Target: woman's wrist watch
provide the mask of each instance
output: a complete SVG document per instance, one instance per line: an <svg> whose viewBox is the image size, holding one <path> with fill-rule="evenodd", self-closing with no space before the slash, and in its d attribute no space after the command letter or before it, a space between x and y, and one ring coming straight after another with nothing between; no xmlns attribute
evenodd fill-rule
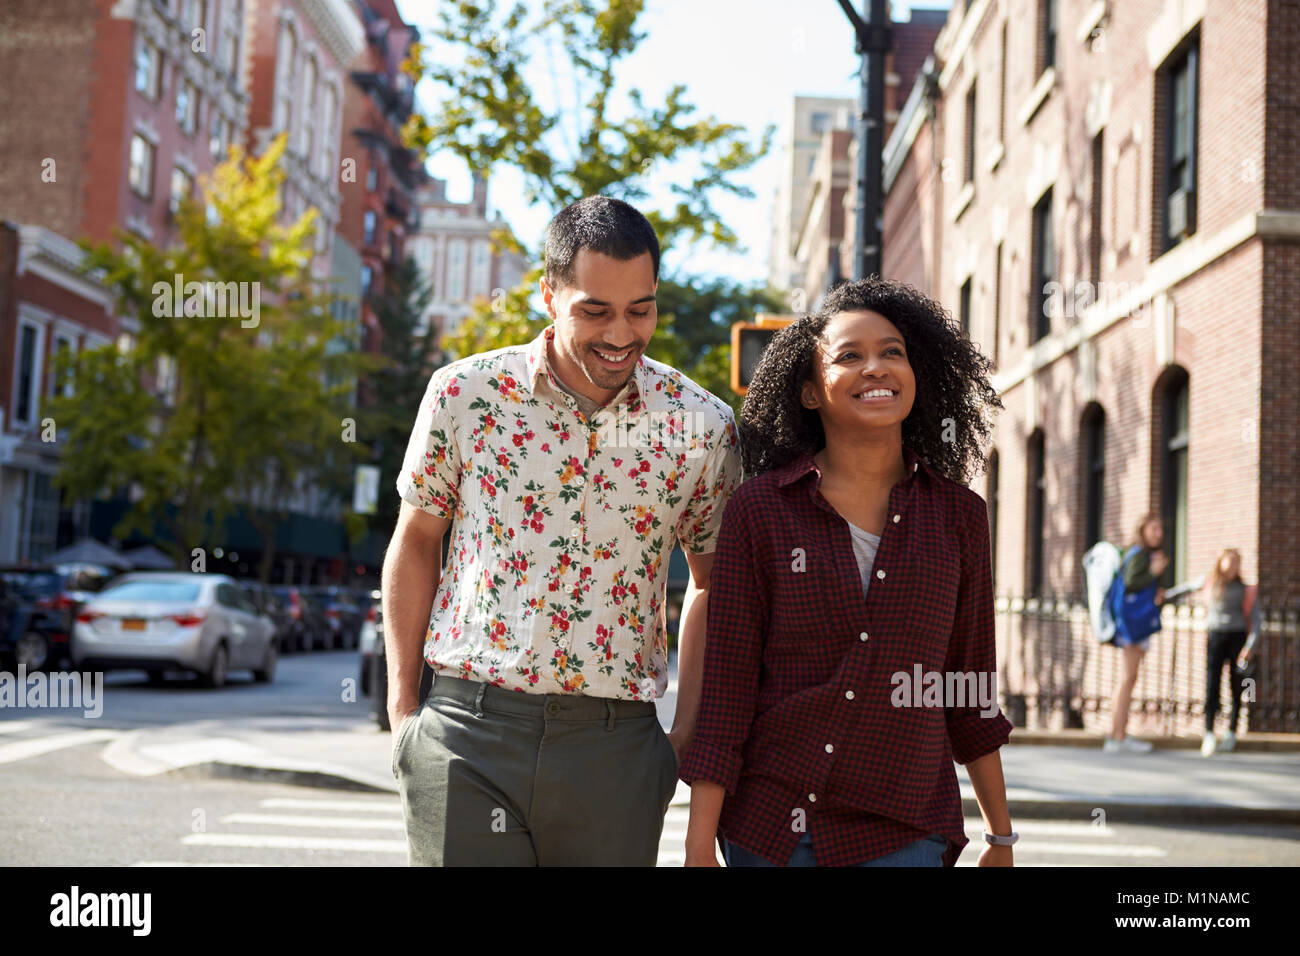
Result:
<svg viewBox="0 0 1300 956"><path fill-rule="evenodd" d="M1008 835L996 835L984 830L984 841L990 845L999 846L1012 846L1019 840L1019 834L1013 831Z"/></svg>

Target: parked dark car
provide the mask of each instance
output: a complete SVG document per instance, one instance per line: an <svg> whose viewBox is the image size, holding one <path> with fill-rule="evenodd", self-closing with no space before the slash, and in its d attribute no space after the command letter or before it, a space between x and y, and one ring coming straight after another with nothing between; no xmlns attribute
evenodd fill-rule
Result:
<svg viewBox="0 0 1300 956"><path fill-rule="evenodd" d="M11 603L23 604L27 609L21 632L11 636L5 633L5 627L15 628L19 623L11 618L0 624L0 656L14 666L21 662L28 672L53 668L72 658L70 644L76 615L80 608L109 579L106 572L80 566L9 567L0 567L0 580Z"/></svg>
<svg viewBox="0 0 1300 956"><path fill-rule="evenodd" d="M359 643L360 632L364 613L357 605L349 589L338 586L322 586L307 590L309 599L319 604L330 628L330 646L337 648L356 648Z"/></svg>
<svg viewBox="0 0 1300 956"><path fill-rule="evenodd" d="M288 653L295 649L294 620L282 600L272 588L255 580L242 580L240 584L259 613L269 617L275 626L275 633L280 653Z"/></svg>
<svg viewBox="0 0 1300 956"><path fill-rule="evenodd" d="M380 592L375 591L367 594L368 605L361 628L359 640L360 658L360 688L363 695L370 695L373 678L372 669L377 646L382 643L382 607L379 597Z"/></svg>
<svg viewBox="0 0 1300 956"><path fill-rule="evenodd" d="M308 650L325 646L329 630L323 611L319 606L311 603L299 587L291 585L279 585L272 588L273 593L280 599L291 621L291 642L296 650Z"/></svg>

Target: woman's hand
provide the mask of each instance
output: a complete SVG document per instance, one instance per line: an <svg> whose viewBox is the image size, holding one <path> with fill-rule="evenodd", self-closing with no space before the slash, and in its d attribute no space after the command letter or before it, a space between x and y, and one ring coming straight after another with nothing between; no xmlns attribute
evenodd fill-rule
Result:
<svg viewBox="0 0 1300 956"><path fill-rule="evenodd" d="M1008 846L987 845L979 857L977 865L981 867L1013 867L1012 847Z"/></svg>
<svg viewBox="0 0 1300 956"><path fill-rule="evenodd" d="M717 857L716 848L716 839L711 839L706 842L702 839L695 840L687 840L685 851L684 867L720 867Z"/></svg>
<svg viewBox="0 0 1300 956"><path fill-rule="evenodd" d="M1157 550L1151 553L1149 560L1149 570L1151 574L1158 577L1164 572L1168 565L1168 559L1163 551Z"/></svg>

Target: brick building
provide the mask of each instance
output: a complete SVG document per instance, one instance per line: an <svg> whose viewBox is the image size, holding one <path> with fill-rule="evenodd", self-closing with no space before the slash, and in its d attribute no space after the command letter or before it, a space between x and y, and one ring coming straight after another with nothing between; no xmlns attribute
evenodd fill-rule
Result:
<svg viewBox="0 0 1300 956"><path fill-rule="evenodd" d="M1300 290L1300 179L1295 162L1300 111L1300 6L1276 0L1133 0L1123 3L1074 0L978 0L955 5L932 53L936 80L917 79L886 149L883 273L918 286L945 304L997 367L994 383L1003 401L988 473L971 482L989 501L1000 609L1000 651L1021 706L1031 713L1055 696L1067 722L1101 726L1110 658L1097 654L1074 610L1062 606L1081 592L1080 556L1097 539L1130 544L1144 512L1163 515L1171 585L1200 578L1225 546L1240 548L1246 581L1260 581L1262 597L1275 605L1300 593L1300 557L1294 544L1300 477L1300 386L1292 371L1300 342L1292 304ZM1151 704L1147 725L1176 730L1196 729L1205 651L1195 612L1166 611L1169 638L1155 644L1137 694ZM1272 712L1283 723L1298 720L1293 699ZM1295 683L1280 669L1272 674L1277 689Z"/></svg>
<svg viewBox="0 0 1300 956"><path fill-rule="evenodd" d="M522 256L508 250L493 248L491 237L494 231L510 229L498 212L489 219L487 179L475 174L470 202L455 202L446 197L446 181L434 178L418 191L419 227L410 242L412 256L430 284L433 294L426 317L445 334L454 332L461 321L470 314L475 300L492 298L495 289L509 290L518 286L526 271Z"/></svg>

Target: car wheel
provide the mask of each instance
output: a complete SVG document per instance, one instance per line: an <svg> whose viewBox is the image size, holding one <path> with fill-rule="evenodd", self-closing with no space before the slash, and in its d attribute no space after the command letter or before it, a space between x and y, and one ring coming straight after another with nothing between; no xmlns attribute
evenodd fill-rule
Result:
<svg viewBox="0 0 1300 956"><path fill-rule="evenodd" d="M257 682L268 683L273 680L277 658L277 650L275 642L269 642L264 655L261 667L253 671L254 678Z"/></svg>
<svg viewBox="0 0 1300 956"><path fill-rule="evenodd" d="M370 661L372 709L379 730L388 732L391 728L387 708L387 686L386 659L383 655L375 654Z"/></svg>
<svg viewBox="0 0 1300 956"><path fill-rule="evenodd" d="M47 665L49 654L49 646L46 637L37 631L27 631L19 638L15 645L14 655L17 666L22 666L29 673L43 669Z"/></svg>
<svg viewBox="0 0 1300 956"><path fill-rule="evenodd" d="M224 643L219 643L213 653L208 670L201 676L206 687L215 688L223 687L226 681L228 660L228 653Z"/></svg>
<svg viewBox="0 0 1300 956"><path fill-rule="evenodd" d="M146 671L148 682L152 685L161 685L165 683L165 671L161 669L153 668Z"/></svg>
<svg viewBox="0 0 1300 956"><path fill-rule="evenodd" d="M359 684L360 690L363 696L370 696L370 676L371 666L368 658L363 657L359 673Z"/></svg>

